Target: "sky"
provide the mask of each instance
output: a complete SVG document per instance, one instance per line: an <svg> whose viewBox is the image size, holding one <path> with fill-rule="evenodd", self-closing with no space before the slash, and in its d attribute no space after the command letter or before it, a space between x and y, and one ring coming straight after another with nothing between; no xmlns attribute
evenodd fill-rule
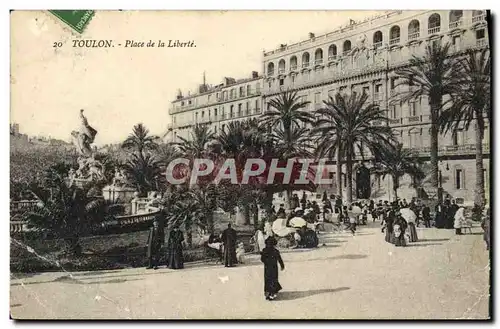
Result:
<svg viewBox="0 0 500 329"><path fill-rule="evenodd" d="M166 132L167 125L170 121L168 109L179 88L186 94L188 90L195 91L205 72L208 85L221 83L224 76L238 78L250 77L253 70L262 74L263 50L272 50L283 44L290 44L307 39L309 31L318 35L335 30L338 26L347 24L350 19L359 20L377 13L372 11L208 11L98 11L82 35L73 32L56 18L46 11L13 11L11 15L11 100L10 122L19 123L21 132L33 136L45 136L69 141L71 131L76 130L79 124L79 110L84 109L89 122L98 132L95 145L119 142L126 138L135 124L142 122L153 134L161 136ZM163 40L195 41L196 48L125 48L117 46L110 48L73 48L73 40L90 40L113 40L113 44L124 43L128 40L143 42ZM53 47L58 42L62 42L62 47Z"/></svg>

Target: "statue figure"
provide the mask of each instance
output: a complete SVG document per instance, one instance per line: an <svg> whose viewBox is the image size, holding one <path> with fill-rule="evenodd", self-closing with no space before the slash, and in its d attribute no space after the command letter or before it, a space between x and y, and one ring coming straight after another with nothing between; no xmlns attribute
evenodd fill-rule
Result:
<svg viewBox="0 0 500 329"><path fill-rule="evenodd" d="M117 186L120 187L124 185L124 177L122 171L118 170L120 169L115 169L115 173L112 184L113 186Z"/></svg>
<svg viewBox="0 0 500 329"><path fill-rule="evenodd" d="M88 161L89 171L90 179L93 180L99 180L103 179L103 174L102 165L99 161L92 158L91 157Z"/></svg>
<svg viewBox="0 0 500 329"><path fill-rule="evenodd" d="M94 142L95 137L97 133L97 131L89 125L87 119L83 114L84 110L81 108L80 113L81 124L78 131L72 131L71 133L74 143L77 148L78 153L83 156L88 157L92 155L92 149L90 145Z"/></svg>

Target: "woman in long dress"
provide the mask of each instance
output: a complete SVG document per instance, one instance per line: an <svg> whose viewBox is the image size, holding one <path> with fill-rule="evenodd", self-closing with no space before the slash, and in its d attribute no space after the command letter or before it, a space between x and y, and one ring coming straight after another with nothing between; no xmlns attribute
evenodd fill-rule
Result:
<svg viewBox="0 0 500 329"><path fill-rule="evenodd" d="M276 239L272 237L266 239L266 246L261 253L261 260L264 265L264 292L266 300L273 300L277 297L277 293L283 289L278 280L278 262L283 272L285 267L279 251L275 247L276 243Z"/></svg>
<svg viewBox="0 0 500 329"><path fill-rule="evenodd" d="M417 232L416 227L415 221L413 218L409 218L407 222L408 224L409 242L417 242L418 240Z"/></svg>
<svg viewBox="0 0 500 329"><path fill-rule="evenodd" d="M167 264L169 268L174 269L180 269L184 268L183 249L182 243L184 239L183 233L176 227L170 232L167 248Z"/></svg>
<svg viewBox="0 0 500 329"><path fill-rule="evenodd" d="M394 230L393 238L393 242L395 246L406 246L405 234L406 228L407 230L408 225L405 219L398 213L396 215L396 219L394 222L393 230Z"/></svg>

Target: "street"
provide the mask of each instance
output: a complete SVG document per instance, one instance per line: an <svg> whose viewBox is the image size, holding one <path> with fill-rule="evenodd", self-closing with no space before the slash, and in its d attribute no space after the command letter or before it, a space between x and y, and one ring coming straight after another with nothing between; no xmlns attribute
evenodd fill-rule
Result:
<svg viewBox="0 0 500 329"><path fill-rule="evenodd" d="M385 242L378 222L359 227L356 237L346 233L321 233L320 248L313 250L287 250L281 252L286 268L279 276L283 290L275 301L265 301L263 293L263 267L256 255L247 256L245 264L231 269L212 264L187 264L186 269L176 271L163 268L155 271L142 268L107 271L69 273L65 272L37 274L23 278L11 276L11 314L13 319L459 319L488 319L489 287L489 254L485 249L481 227L473 227L473 234L455 236L454 230L418 229L419 241L401 249Z"/></svg>

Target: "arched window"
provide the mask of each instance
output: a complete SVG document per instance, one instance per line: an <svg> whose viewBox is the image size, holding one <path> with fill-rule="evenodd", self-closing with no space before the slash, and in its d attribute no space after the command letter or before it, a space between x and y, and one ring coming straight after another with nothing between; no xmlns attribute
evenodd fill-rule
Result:
<svg viewBox="0 0 500 329"><path fill-rule="evenodd" d="M273 76L274 74L274 63L270 62L268 65L267 70L268 76Z"/></svg>
<svg viewBox="0 0 500 329"><path fill-rule="evenodd" d="M290 60L290 70L292 70L292 71L297 69L297 58L296 56L292 56Z"/></svg>
<svg viewBox="0 0 500 329"><path fill-rule="evenodd" d="M337 56L337 48L335 44L331 44L328 50L328 59L331 60L335 60Z"/></svg>
<svg viewBox="0 0 500 329"><path fill-rule="evenodd" d="M439 14L435 13L431 15L428 20L428 34L432 34L440 32L441 23L441 19Z"/></svg>
<svg viewBox="0 0 500 329"><path fill-rule="evenodd" d="M323 50L320 48L318 48L315 52L315 64L318 65L322 64L323 62Z"/></svg>
<svg viewBox="0 0 500 329"><path fill-rule="evenodd" d="M408 39L411 40L415 39L420 37L420 24L418 20L411 20L408 26Z"/></svg>
<svg viewBox="0 0 500 329"><path fill-rule="evenodd" d="M449 16L449 28L451 29L456 28L461 25L462 22L463 12L462 10L451 10Z"/></svg>
<svg viewBox="0 0 500 329"><path fill-rule="evenodd" d="M400 27L396 25L390 29L390 45L396 44L400 42Z"/></svg>
<svg viewBox="0 0 500 329"><path fill-rule="evenodd" d="M345 42L344 40L343 49L343 54L346 55L351 51L351 44L350 40L346 40Z"/></svg>
<svg viewBox="0 0 500 329"><path fill-rule="evenodd" d="M280 74L284 74L285 72L285 63L284 59L282 59L279 61L278 68L278 73Z"/></svg>
<svg viewBox="0 0 500 329"><path fill-rule="evenodd" d="M375 49L376 49L382 46L383 44L383 36L381 31L376 31L373 36L373 45Z"/></svg>
<svg viewBox="0 0 500 329"><path fill-rule="evenodd" d="M308 52L305 52L302 56L302 67L304 68L309 66L310 58L310 56Z"/></svg>

